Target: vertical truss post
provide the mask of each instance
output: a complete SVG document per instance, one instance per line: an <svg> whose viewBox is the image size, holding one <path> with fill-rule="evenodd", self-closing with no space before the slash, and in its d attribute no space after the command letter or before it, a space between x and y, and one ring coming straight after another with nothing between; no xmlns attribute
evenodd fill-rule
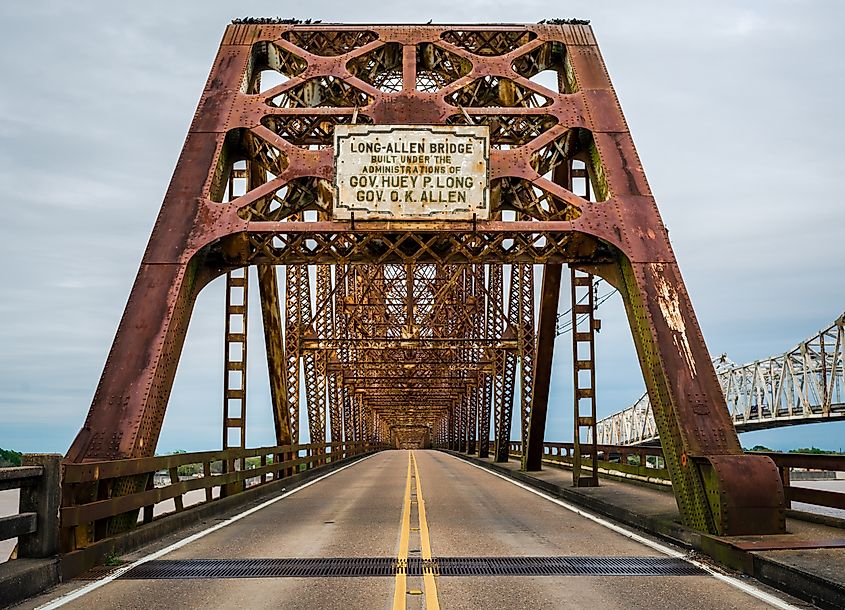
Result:
<svg viewBox="0 0 845 610"><path fill-rule="evenodd" d="M284 374L285 380L286 408L290 425L291 445L299 444L300 410L300 399L301 343L303 331L303 313L301 305L302 292L301 285L305 281L307 287L307 267L303 265L287 265L285 269L285 306L284 343L285 365ZM284 460L290 460L297 456L292 452L288 452L280 457ZM295 471L291 468L285 471L285 476L291 476Z"/></svg>
<svg viewBox="0 0 845 610"><path fill-rule="evenodd" d="M471 318L467 318L472 289L471 283L472 279L469 267L465 265L450 267L451 275L457 274L458 280L455 291L453 310L448 313L452 323L449 335L463 338L471 337L472 327ZM459 376L461 387L460 403L461 407L461 435L459 443L459 451L464 452L468 451L470 417L470 398L469 373L472 356L470 345L464 344L458 351L458 368L456 372Z"/></svg>
<svg viewBox="0 0 845 610"><path fill-rule="evenodd" d="M485 348L485 356L490 362L490 370L483 375L483 390L479 413L479 458L485 458L489 457L491 407L494 399L494 387L493 380L497 371L495 350L490 345L490 341L493 337L494 331L492 327L495 316L499 315L495 308L495 302L489 289L485 291L485 316L484 337L488 344ZM492 283L493 269L497 265L486 265L486 270L488 286ZM482 285L486 282L482 278Z"/></svg>
<svg viewBox="0 0 845 610"><path fill-rule="evenodd" d="M315 367L315 392L317 400L317 416L320 422L318 431L322 433L322 440L311 442L326 442L326 425L327 409L330 417L332 432L337 432L335 420L338 419L334 410L335 401L334 378L328 371L330 352L329 348L321 348L313 352ZM334 303L332 289L332 271L330 265L316 265L316 309L314 319L314 329L317 340L328 340L334 337Z"/></svg>
<svg viewBox="0 0 845 610"><path fill-rule="evenodd" d="M285 381L285 361L279 292L275 265L258 265L257 272L266 350L276 444L283 445L291 444L291 429L290 412L287 407Z"/></svg>
<svg viewBox="0 0 845 610"><path fill-rule="evenodd" d="M337 373L332 371L327 374L326 380L328 403L328 412L330 431L330 439L332 443L342 442L343 436L343 401L342 392ZM327 350L325 355L326 363L325 368L328 368L334 361L332 356L333 352Z"/></svg>
<svg viewBox="0 0 845 610"><path fill-rule="evenodd" d="M462 427L463 419L462 406L462 402L460 399L454 402L453 410L454 416L454 429L453 448L457 451L461 451L461 440L463 432Z"/></svg>
<svg viewBox="0 0 845 610"><path fill-rule="evenodd" d="M467 437L467 453L471 455L476 453L477 449L478 404L478 400L480 388L478 386L470 388L468 420Z"/></svg>
<svg viewBox="0 0 845 610"><path fill-rule="evenodd" d="M343 384L341 388L342 393L343 423L343 439L347 444L355 439L354 429L353 402L349 393L349 389Z"/></svg>
<svg viewBox="0 0 845 610"><path fill-rule="evenodd" d="M229 271L226 276L226 300L223 419L223 449L246 447L246 385L248 309L248 267ZM228 472L237 469L243 469L244 465L241 460L224 460L224 470ZM221 491L224 495L235 490L226 487Z"/></svg>
<svg viewBox="0 0 845 610"><path fill-rule="evenodd" d="M830 405L831 401L829 399L827 365L828 358L825 349L825 336L823 332L819 336L819 350L821 365L821 388L822 392L821 401L823 415L828 416L830 413ZM812 370L812 366L807 368Z"/></svg>
<svg viewBox="0 0 845 610"><path fill-rule="evenodd" d="M508 461L510 434L512 423L513 401L514 397L518 354L511 350L502 350L500 362L501 366L501 393L499 397L497 426L496 431L495 461L504 462ZM510 265L511 271L508 302L507 325L504 336L513 339L517 338L520 314L520 275L518 269L519 265Z"/></svg>
<svg viewBox="0 0 845 610"><path fill-rule="evenodd" d="M449 407L451 419L451 446L453 450L460 451L461 423L461 416L460 401L455 399Z"/></svg>
<svg viewBox="0 0 845 610"><path fill-rule="evenodd" d="M491 364L492 372L484 375L484 385L479 413L480 419L479 425L478 454L480 458L488 458L490 447L490 431L491 405L493 394L493 377L495 374L495 364Z"/></svg>
<svg viewBox="0 0 845 610"><path fill-rule="evenodd" d="M495 366L495 372L492 378L493 384L490 401L494 410L494 460L500 462L507 462L510 431L506 424L510 419L506 402L505 389L505 378L506 352L499 343L504 337L505 325L503 279L503 264L492 264L490 268L490 273L488 303L488 326L490 338L498 342L492 349Z"/></svg>
<svg viewBox="0 0 845 610"><path fill-rule="evenodd" d="M291 444L299 444L299 438L300 376L301 363L300 358L300 351L303 317L302 308L300 303L302 292L300 285L305 281L307 287L307 267L303 265L287 265L285 271L285 322L284 333L285 355L285 376L286 400L291 430Z"/></svg>
<svg viewBox="0 0 845 610"><path fill-rule="evenodd" d="M597 450L595 372L595 332L597 325L595 317L594 275L571 268L571 295L572 303L571 314L574 380L574 414L573 486L577 487L598 486L598 457ZM590 455L591 471L589 476L582 476L582 467L586 453ZM587 441L582 441L582 433L586 433Z"/></svg>
<svg viewBox="0 0 845 610"><path fill-rule="evenodd" d="M352 355L349 341L350 335L350 311L351 306L349 302L352 293L353 269L349 264L341 263L336 266L335 291L336 333L342 341L341 346L337 353L340 365L350 362ZM338 384L342 411L343 439L347 443L354 440L354 421L352 405L349 389L343 379L344 369L340 370Z"/></svg>
<svg viewBox="0 0 845 610"><path fill-rule="evenodd" d="M520 405L521 427L522 455L526 452L528 432L532 406L536 349L536 341L534 321L534 268L532 264L519 264L519 293L518 340L520 356L520 388L521 398Z"/></svg>
<svg viewBox="0 0 845 610"><path fill-rule="evenodd" d="M489 369L482 374L482 385L480 389L480 399L478 405L478 457L487 458L490 454L490 404L493 398L493 376L495 369L493 351L488 345L484 349L484 358L489 361ZM482 265L480 278L483 291L482 301L483 305L481 314L484 319L484 331L481 335L486 339L490 339L490 320L492 304L487 286L490 265Z"/></svg>
<svg viewBox="0 0 845 610"><path fill-rule="evenodd" d="M375 413L371 410L367 410L365 417L365 432L364 441L367 443L372 443L374 438L375 424Z"/></svg>
<svg viewBox="0 0 845 610"><path fill-rule="evenodd" d="M470 309L473 323L472 328L472 336L477 337L483 337L485 329L485 312L484 301L485 291L484 287L485 273L483 264L474 264L471 271L472 289L472 308ZM479 367L476 372L475 384L471 391L468 436L468 453L475 454L479 449L478 439L480 419L481 405L484 400L484 389L486 377ZM485 350L475 345L472 349L472 357L474 361L479 362L485 360Z"/></svg>
<svg viewBox="0 0 845 610"><path fill-rule="evenodd" d="M468 394L466 394L460 399L461 407L461 435L459 441L459 451L466 453L468 445L467 439L468 435L469 415Z"/></svg>
<svg viewBox="0 0 845 610"><path fill-rule="evenodd" d="M328 363L335 367L329 374L328 381L331 441L335 443L344 441L344 410L345 399L341 373L337 368L341 362L346 362L341 356L342 347L329 350ZM331 337L345 338L346 317L343 311L344 303L343 303L346 267L342 265L334 265L334 271L333 314L330 321L332 332Z"/></svg>
<svg viewBox="0 0 845 610"><path fill-rule="evenodd" d="M527 438L527 446L523 453L523 470L536 471L541 469L552 366L562 268L562 264L546 264L543 269L543 274L536 353L536 363L532 391L532 403Z"/></svg>
<svg viewBox="0 0 845 610"><path fill-rule="evenodd" d="M325 409L326 395L325 374L320 368L320 352L313 350L306 350L302 355L305 382L306 398L309 426L310 443L325 443ZM314 338L316 320L312 320L311 304L310 276L306 265L304 273L304 280L300 285L300 306L302 313L302 324L303 332L308 334L309 338ZM318 276L316 289L318 296L321 289L321 277Z"/></svg>
<svg viewBox="0 0 845 610"><path fill-rule="evenodd" d="M450 410L450 417L452 424L452 428L450 432L451 439L450 442L450 448L454 451L458 451L459 448L458 443L461 433L461 415L458 403L452 403Z"/></svg>
<svg viewBox="0 0 845 610"><path fill-rule="evenodd" d="M455 451L462 451L462 438L464 433L463 424L463 402L459 397L455 402Z"/></svg>
<svg viewBox="0 0 845 610"><path fill-rule="evenodd" d="M365 407L363 395L357 394L355 417L356 425L356 440L361 441L366 441L366 425L365 418L367 411Z"/></svg>

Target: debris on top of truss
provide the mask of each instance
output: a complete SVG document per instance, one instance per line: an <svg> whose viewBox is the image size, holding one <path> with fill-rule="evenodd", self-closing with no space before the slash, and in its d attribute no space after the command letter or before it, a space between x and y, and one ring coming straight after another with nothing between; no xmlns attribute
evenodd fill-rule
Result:
<svg viewBox="0 0 845 610"><path fill-rule="evenodd" d="M311 24L317 24L321 23L321 20L314 20L308 19L304 20L293 18L267 17L248 17L236 18L231 21L232 24L273 24L288 25Z"/></svg>
<svg viewBox="0 0 845 610"><path fill-rule="evenodd" d="M590 25L590 20L579 19L575 18L569 19L545 19L539 22L540 24L555 25Z"/></svg>

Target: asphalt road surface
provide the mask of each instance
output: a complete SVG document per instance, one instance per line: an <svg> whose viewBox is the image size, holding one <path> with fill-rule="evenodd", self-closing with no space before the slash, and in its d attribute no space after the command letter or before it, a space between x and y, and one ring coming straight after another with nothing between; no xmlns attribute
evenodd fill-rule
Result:
<svg viewBox="0 0 845 610"><path fill-rule="evenodd" d="M163 556L157 560L313 558L386 558L425 565L440 557L538 557L643 558L663 561L667 556L659 550L588 519L512 483L454 457L434 451L390 451L374 455ZM705 572L695 575L437 575L434 569L378 576L288 577L134 578L119 577L63 605L67 608L159 609L252 608L387 609L391 608L462 609L495 608L522 609L567 608L612 609L653 608L738 609L767 608L771 605ZM89 582L74 581L25 604L35 608L81 588ZM745 579L743 584L760 587L758 583Z"/></svg>

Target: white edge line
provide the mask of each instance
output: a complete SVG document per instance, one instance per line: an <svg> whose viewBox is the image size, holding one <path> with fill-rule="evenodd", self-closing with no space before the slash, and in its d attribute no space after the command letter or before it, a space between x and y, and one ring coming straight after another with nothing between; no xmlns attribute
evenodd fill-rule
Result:
<svg viewBox="0 0 845 610"><path fill-rule="evenodd" d="M628 529L585 511L571 504L533 488L521 482L466 460L461 460L472 466L515 485L609 529L667 555L676 558L682 559L708 573L715 578L781 610L802 610L798 607L793 605L750 584L728 575L718 572L707 565L690 558L684 553L638 534Z"/></svg>
<svg viewBox="0 0 845 610"><path fill-rule="evenodd" d="M246 517L304 489L326 478L338 473L371 457L376 454L371 454L307 482L291 490L262 503L213 526L189 536L155 552L119 568L110 574L85 586L37 607L35 610L50 610L58 608L95 590L113 581L132 569L145 563L159 558Z"/></svg>

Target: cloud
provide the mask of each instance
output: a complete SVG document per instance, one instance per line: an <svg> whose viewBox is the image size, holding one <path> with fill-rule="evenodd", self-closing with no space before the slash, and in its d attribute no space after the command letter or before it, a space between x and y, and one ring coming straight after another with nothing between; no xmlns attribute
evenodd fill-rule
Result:
<svg viewBox="0 0 845 610"><path fill-rule="evenodd" d="M741 2L571 2L562 14L545 2L437 2L413 5L365 1L354 4L316 0L299 17L356 22L533 22L555 16L590 18L678 257L710 350L743 361L785 350L841 314L845 297L841 273L841 229L845 214L838 198L845 124L840 108L843 95L845 41L837 30L845 15L843 3ZM6 26L0 47L0 190L3 194L0 228L0 388L0 446L28 450L65 450L83 420L153 224L226 23L234 16L276 14L288 8L275 2L167 2L151 0L142 4L34 2L0 4L0 20ZM162 449L218 447L221 413L222 291L216 283L199 300L161 439ZM604 326L598 342L599 410L605 414L637 399L643 385L622 306L614 299L601 309ZM571 376L567 336L557 342L548 437L570 439ZM250 411L257 444L272 437L259 338L251 343ZM815 444L835 447L841 428L810 426ZM255 338L261 336L258 313L251 316Z"/></svg>

